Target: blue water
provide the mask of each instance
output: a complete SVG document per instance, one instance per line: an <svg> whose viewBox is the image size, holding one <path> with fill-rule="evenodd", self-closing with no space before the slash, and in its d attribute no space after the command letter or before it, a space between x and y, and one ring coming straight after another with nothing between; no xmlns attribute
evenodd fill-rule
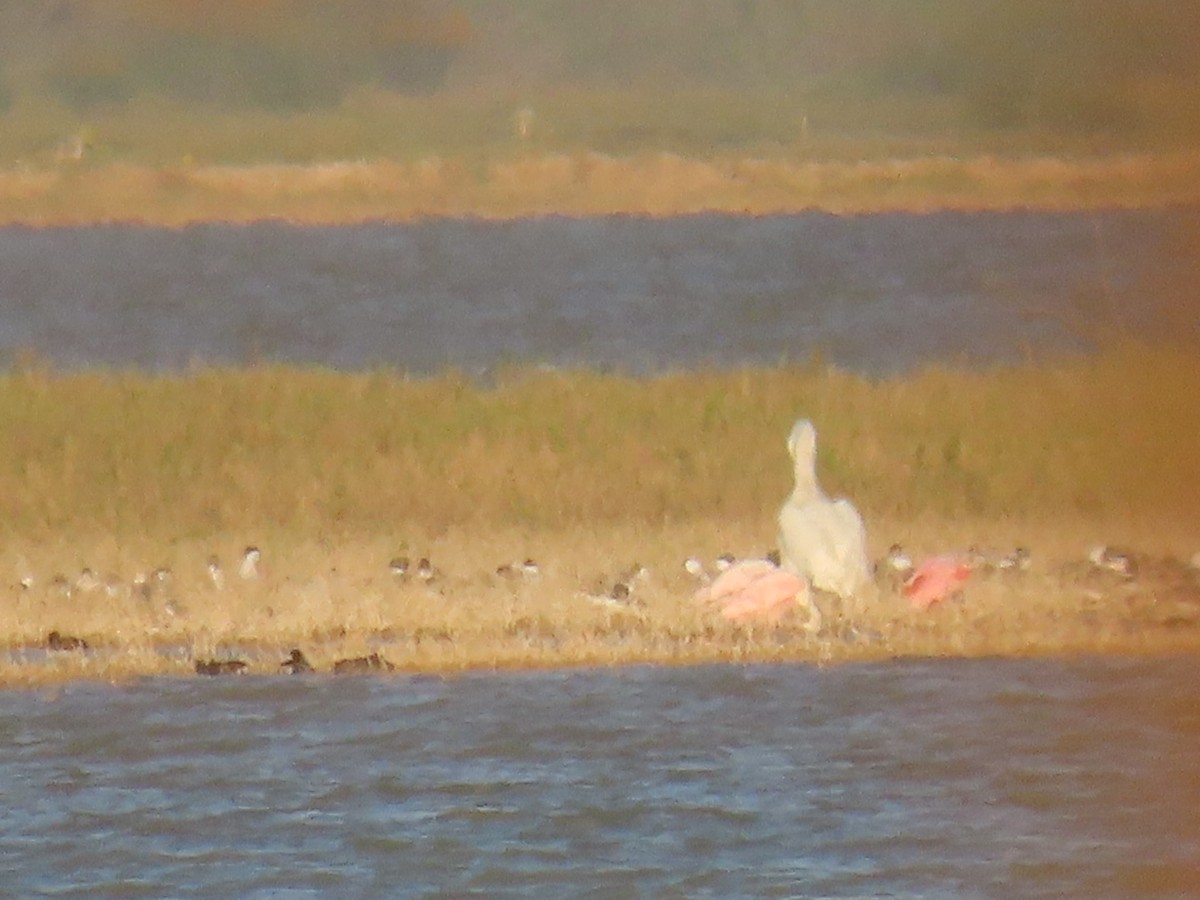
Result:
<svg viewBox="0 0 1200 900"><path fill-rule="evenodd" d="M913 662L841 667L720 667L475 675L461 678L150 680L119 686L75 682L47 692L0 692L0 896L375 897L453 895L581 897L888 896L921 897L1200 896L1200 665L1195 658L1156 660ZM327 228L201 226L178 231L123 226L41 230L0 228L0 361L30 350L60 366L177 369L198 363L272 360L353 368L382 365L420 374L452 367L483 375L502 362L586 365L635 371L824 358L869 373L895 372L929 361L981 362L1088 348L1097 330L1199 341L1200 209L1147 212L735 217L454 222Z"/></svg>
<svg viewBox="0 0 1200 900"><path fill-rule="evenodd" d="M1200 340L1200 319L1194 287L1200 280L1200 208L1136 212L886 214L842 218L820 213L756 218L709 215L661 220L620 217L492 222L453 221L349 227L199 226L177 231L131 226L48 229L0 228L0 361L29 349L61 366L177 369L194 364L270 360L351 368L386 366L421 374L455 367L475 374L511 362L615 368L634 372L805 360L815 353L846 367L875 374L903 370L930 361L986 362L1087 347L1098 328L1136 334L1184 332Z"/></svg>
<svg viewBox="0 0 1200 900"><path fill-rule="evenodd" d="M0 692L1 889L6 895L267 897L352 896L885 896L930 897L1195 896L1200 889L1200 668L1192 657L1158 660L924 661L818 668L808 666L661 668L467 676L450 680L406 677L149 680L119 687L79 683L47 693Z"/></svg>

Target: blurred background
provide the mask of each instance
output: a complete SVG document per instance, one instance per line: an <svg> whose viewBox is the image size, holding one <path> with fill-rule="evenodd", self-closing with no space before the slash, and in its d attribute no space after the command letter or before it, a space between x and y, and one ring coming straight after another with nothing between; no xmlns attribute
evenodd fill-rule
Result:
<svg viewBox="0 0 1200 900"><path fill-rule="evenodd" d="M616 154L665 151L694 155L738 153L814 158L864 158L902 153L1011 152L1083 153L1169 150L1193 144L1200 130L1200 2L1190 0L857 0L581 0L347 0L0 0L0 165L124 161L148 164L420 158L428 154L485 155L587 150Z"/></svg>

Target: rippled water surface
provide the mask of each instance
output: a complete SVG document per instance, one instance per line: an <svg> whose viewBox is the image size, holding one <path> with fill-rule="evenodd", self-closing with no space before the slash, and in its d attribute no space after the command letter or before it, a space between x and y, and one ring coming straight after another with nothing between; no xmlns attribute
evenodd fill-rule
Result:
<svg viewBox="0 0 1200 900"><path fill-rule="evenodd" d="M1195 658L1153 660L911 662L837 667L719 667L474 675L446 681L426 678L151 680L124 686L73 684L49 693L0 692L1 876L6 895L270 897L468 894L527 896L1195 896L1200 887L1200 666Z"/></svg>
<svg viewBox="0 0 1200 900"><path fill-rule="evenodd" d="M507 222L434 221L422 224L319 228L265 224L245 227L199 226L179 231L123 226L38 230L0 228L0 356L30 348L61 365L174 368L200 361L240 362L259 358L354 368L384 364L419 373L455 367L475 372L509 361L611 366L632 371L805 359L815 350L845 366L872 372L895 371L932 358L991 360L1035 349L1073 347L1098 324L1138 332L1159 326L1158 307L1183 299L1193 313L1182 317L1184 327L1200 334L1194 287L1200 280L1200 209L1143 212L878 215L842 218L821 214L748 218L711 215L661 220L620 217Z"/></svg>
<svg viewBox="0 0 1200 900"><path fill-rule="evenodd" d="M0 692L0 895L264 897L462 895L577 896L1200 896L1200 660L938 661L838 667L728 667L476 675L460 678L150 680L117 687L77 682L50 692ZM634 370L803 359L816 349L841 364L871 372L897 371L929 359L985 360L1082 345L1080 335L1100 323L1136 332L1197 332L1200 314L1165 320L1162 309L1194 309L1200 273L1200 209L1140 213L733 217L454 222L333 228L253 227L0 229L0 358L29 347L60 365L177 368L194 362L271 359L354 368L382 364L422 373L453 366L480 373L501 362L577 363Z"/></svg>

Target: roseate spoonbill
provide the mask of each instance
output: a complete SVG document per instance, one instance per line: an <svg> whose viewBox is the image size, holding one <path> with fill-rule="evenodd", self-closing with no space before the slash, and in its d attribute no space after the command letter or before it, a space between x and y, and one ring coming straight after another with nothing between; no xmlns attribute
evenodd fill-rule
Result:
<svg viewBox="0 0 1200 900"><path fill-rule="evenodd" d="M797 420L786 443L794 466L795 483L793 491L779 513L779 540L783 568L802 577L815 588L851 599L862 594L871 580L866 548L866 537L862 517L847 499L830 500L819 487L816 475L816 431L810 420Z"/></svg>
<svg viewBox="0 0 1200 900"><path fill-rule="evenodd" d="M761 618L772 622L777 621L796 605L804 606L810 613L810 629L815 621L819 629L820 616L812 602L807 582L799 575L779 568L767 560L745 560L734 564L723 572L710 584L697 591L693 599L698 602L717 607L721 616L729 621L743 621L748 619Z"/></svg>
<svg viewBox="0 0 1200 900"><path fill-rule="evenodd" d="M960 557L949 555L941 555L926 559L917 566L903 588L903 593L915 609L925 610L960 591L973 572L971 565Z"/></svg>

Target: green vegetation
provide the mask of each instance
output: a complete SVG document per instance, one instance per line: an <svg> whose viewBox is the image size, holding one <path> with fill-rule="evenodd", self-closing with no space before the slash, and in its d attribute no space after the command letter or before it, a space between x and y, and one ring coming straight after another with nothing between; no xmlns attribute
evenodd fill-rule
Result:
<svg viewBox="0 0 1200 900"><path fill-rule="evenodd" d="M252 672L273 673L289 647L302 646L318 665L376 649L406 670L447 671L487 667L789 660L828 661L931 655L1194 651L1200 644L1200 572L1184 563L1197 550L1200 456L1194 424L1200 414L1200 359L1191 351L1130 346L1083 358L974 372L934 369L906 378L872 382L821 366L673 375L641 380L592 373L511 371L485 387L455 375L413 381L386 371L356 374L274 368L199 372L169 377L113 373L55 375L27 361L0 380L0 528L4 537L0 558L0 646L40 646L51 629L84 636L94 654L56 654L46 665L0 660L0 684L192 671L189 661L160 652L160 645L190 647L195 657L250 653ZM814 635L800 610L777 625L733 624L690 599L697 585L680 567L686 556L760 555L773 544L775 510L792 485L783 437L797 415L812 416L820 431L819 470L828 491L851 496L864 514L876 558L895 540L917 555L979 547L1032 549L1031 571L974 576L963 599L921 614L887 585L852 610L822 599L827 628ZM1083 550L1102 542L1141 550L1135 579L1088 567ZM593 603L636 560L649 568L629 608ZM440 573L431 585L391 575L389 559L429 556ZM263 549L262 577L240 580L235 563L247 543ZM502 578L498 565L535 557L543 572L536 580ZM213 586L205 568L213 553L225 564L225 585Z"/></svg>
<svg viewBox="0 0 1200 900"><path fill-rule="evenodd" d="M89 157L162 166L188 159L209 163L308 162L361 158L409 160L428 155L489 158L521 148L542 153L590 151L618 155L662 151L702 157L729 152L839 159L876 158L878 153L967 152L1105 153L1193 147L1200 118L1200 17L1194 5L1168 2L993 0L964 6L956 0L841 0L665 2L541 0L512 4L465 0L404 0L331 5L310 0L217 0L203 4L180 0L85 0L30 9L22 0L2 0L0 9L0 162L44 163L62 140L86 131ZM516 135L514 115L526 107L535 114L522 142Z"/></svg>
<svg viewBox="0 0 1200 900"><path fill-rule="evenodd" d="M1200 449L1187 423L1200 421L1200 360L1186 351L1131 348L1090 357L977 372L938 369L879 382L821 367L665 375L645 380L583 372L511 371L488 388L454 375L414 381L387 371L356 374L268 367L164 376L94 373L56 375L32 366L0 379L0 528L9 537L48 539L89 533L170 538L240 531L343 537L408 526L429 534L451 527L506 523L552 532L616 522L652 525L714 517L745 521L772 509L790 486L783 437L797 415L817 422L830 487L853 496L871 514L893 517L1013 516L1027 519L1074 514L1107 520L1130 516L1195 523L1200 503Z"/></svg>

